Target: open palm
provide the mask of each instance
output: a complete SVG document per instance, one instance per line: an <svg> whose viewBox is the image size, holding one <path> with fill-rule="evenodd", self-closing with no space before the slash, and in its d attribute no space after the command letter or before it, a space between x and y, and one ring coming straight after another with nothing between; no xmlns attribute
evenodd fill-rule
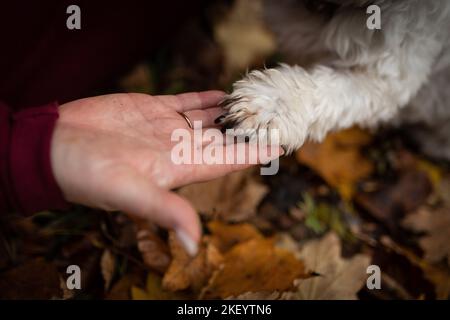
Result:
<svg viewBox="0 0 450 320"><path fill-rule="evenodd" d="M203 128L214 126L214 121L222 112L217 103L223 98L223 93L218 91L209 91L198 93L188 93L171 96L151 96L143 94L115 94L82 99L60 106L60 115L53 137L51 158L55 177L65 196L68 201L108 210L120 210L135 216L147 219L167 228L173 228L184 242L188 250L193 253L201 234L198 218L192 206L185 200L169 190L189 183L216 178L236 170L247 168L249 164L226 164L221 165L191 164L176 165L170 157L174 142L170 140L173 130L181 128L192 130L180 113L184 112L192 121L202 121Z"/></svg>

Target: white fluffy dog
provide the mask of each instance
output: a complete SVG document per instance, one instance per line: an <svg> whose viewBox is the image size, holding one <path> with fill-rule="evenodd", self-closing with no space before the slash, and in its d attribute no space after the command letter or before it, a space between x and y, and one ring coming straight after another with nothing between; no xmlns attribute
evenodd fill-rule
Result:
<svg viewBox="0 0 450 320"><path fill-rule="evenodd" d="M427 136L424 150L435 156L450 158L450 41L449 37L450 21L450 0L264 0L264 12L269 26L277 37L280 50L293 65L284 64L277 68L251 71L247 76L234 84L233 92L224 99L223 105L228 112L221 122L225 125L244 129L247 134L254 135L258 128L279 128L281 143L289 152L298 149L308 138L319 142L330 131L349 127L356 124L365 127L373 127L381 123L426 123L435 133L429 136L427 129L421 129L421 137ZM381 29L370 30L366 23L370 15L366 12L368 5L377 5L381 10Z"/></svg>

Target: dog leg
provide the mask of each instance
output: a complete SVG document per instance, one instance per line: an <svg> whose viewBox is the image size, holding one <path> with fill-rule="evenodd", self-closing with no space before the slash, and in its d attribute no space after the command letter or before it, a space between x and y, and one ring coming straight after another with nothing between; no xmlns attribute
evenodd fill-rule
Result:
<svg viewBox="0 0 450 320"><path fill-rule="evenodd" d="M331 65L318 65L308 70L295 66L282 65L276 68L250 72L247 76L234 84L233 92L224 99L222 105L228 112L221 122L226 126L242 129L246 136L255 137L259 129L278 129L281 145L290 152L300 147L306 139L321 140L329 131L346 128L356 124L370 127L393 118L401 107L405 106L427 80L436 57L442 49L442 44L436 35L440 27L434 23L431 13L427 17L427 12L434 12L424 7L423 12L418 12L420 18L424 19L416 30L410 30L411 26L418 25L417 21L410 21L410 12L398 10L398 15L386 13L388 17L379 46L374 51L364 41L371 41L370 31L353 28L347 24L356 20L338 16L331 23L325 37L341 58ZM358 23L364 20L359 17Z"/></svg>

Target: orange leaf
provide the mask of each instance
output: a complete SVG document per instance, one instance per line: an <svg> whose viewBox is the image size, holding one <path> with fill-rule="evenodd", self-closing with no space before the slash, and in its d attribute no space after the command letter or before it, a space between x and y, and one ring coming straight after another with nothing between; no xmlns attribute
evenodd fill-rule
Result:
<svg viewBox="0 0 450 320"><path fill-rule="evenodd" d="M221 251L222 253L228 251L232 247L237 244L248 240L258 238L262 238L261 234L253 225L245 223L232 225L228 224L216 220L212 221L208 224L208 228L212 234L210 238L211 243Z"/></svg>
<svg viewBox="0 0 450 320"><path fill-rule="evenodd" d="M350 200L354 193L354 185L360 180L367 177L372 173L374 168L372 163L361 154L361 148L369 144L371 140L371 136L367 133L357 128L351 128L351 129L329 134L325 140L321 143L308 142L297 152L296 156L298 161L314 170L330 185L336 188L344 199Z"/></svg>
<svg viewBox="0 0 450 320"><path fill-rule="evenodd" d="M287 250L275 247L272 240L261 238L256 238L251 240L238 244L225 254L223 266L216 272L211 281L209 286L204 291L204 297L209 298L225 298L231 296L235 296L250 291L254 292L259 291L283 291L291 288L295 279L306 277L302 262L295 258L293 254Z"/></svg>
<svg viewBox="0 0 450 320"><path fill-rule="evenodd" d="M163 288L172 291L185 290L183 289L191 288L195 291L199 291L207 282L213 271L218 268L222 261L222 256L219 251L215 248L213 244L204 242L200 248L199 253L193 258L186 252L172 231L169 236L169 244L172 255L173 258L169 267L163 278Z"/></svg>

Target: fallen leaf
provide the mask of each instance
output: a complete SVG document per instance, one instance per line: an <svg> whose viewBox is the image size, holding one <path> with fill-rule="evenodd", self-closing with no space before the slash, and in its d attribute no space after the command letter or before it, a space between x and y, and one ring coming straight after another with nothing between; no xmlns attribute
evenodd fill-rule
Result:
<svg viewBox="0 0 450 320"><path fill-rule="evenodd" d="M187 298L183 295L175 293L174 292L165 290L162 285L162 280L160 276L155 273L150 272L147 276L145 290L135 286L131 286L131 294L132 300L165 300L184 299Z"/></svg>
<svg viewBox="0 0 450 320"><path fill-rule="evenodd" d="M351 199L355 191L355 186L357 182L369 176L373 172L374 168L373 164L361 154L361 149L366 146L371 142L371 137L368 133L357 128L353 128L329 134L322 143L306 142L301 149L297 151L296 157L299 162L309 167L319 174L329 185L336 188L345 200Z"/></svg>
<svg viewBox="0 0 450 320"><path fill-rule="evenodd" d="M446 177L442 179L436 189L436 191L437 195L444 204L445 206L450 207L450 175L447 175Z"/></svg>
<svg viewBox="0 0 450 320"><path fill-rule="evenodd" d="M429 181L426 173L419 171L409 171L403 173L400 177L398 181L391 185L387 185L379 191L370 193L358 193L355 197L355 201L377 219L386 223L392 227L397 227L397 218L403 214L414 210L423 204L432 190L432 187Z"/></svg>
<svg viewBox="0 0 450 320"><path fill-rule="evenodd" d="M47 261L42 258L37 258L24 263L24 264L4 272L0 273L0 299L10 300L21 299L49 299L56 298L61 299L63 295L63 291L61 288L60 278L56 266L52 263Z"/></svg>
<svg viewBox="0 0 450 320"><path fill-rule="evenodd" d="M104 286L106 292L109 288L112 282L112 281L114 274L116 265L116 261L114 256L108 249L104 250L100 260L100 267L102 275L104 282Z"/></svg>
<svg viewBox="0 0 450 320"><path fill-rule="evenodd" d="M146 265L155 270L162 273L166 271L168 267L171 260L169 249L168 245L158 236L156 226L139 220L136 224L138 230L136 234L137 242L137 246L141 254L143 260Z"/></svg>
<svg viewBox="0 0 450 320"><path fill-rule="evenodd" d="M68 300L73 299L75 295L75 291L73 290L68 289L67 286L66 282L61 276L59 277L60 283L60 288L62 291L62 295L61 299L64 300Z"/></svg>
<svg viewBox="0 0 450 320"><path fill-rule="evenodd" d="M421 159L417 161L417 169L427 174L428 180L432 183L433 187L438 187L442 179L442 169L434 164L426 160L422 159Z"/></svg>
<svg viewBox="0 0 450 320"><path fill-rule="evenodd" d="M231 225L217 220L213 220L208 224L208 228L212 234L210 237L210 242L223 253L227 251L231 248L237 244L253 239L260 239L263 237L259 231L252 225L247 223L235 224Z"/></svg>
<svg viewBox="0 0 450 320"><path fill-rule="evenodd" d="M263 21L262 2L258 0L249 1L245 0L236 0L229 13L220 22L215 25L214 30L215 39L223 49L225 60L225 78L232 76L237 72L243 71L250 65L256 62L256 60L264 58L274 52L276 45L274 37L266 28Z"/></svg>
<svg viewBox="0 0 450 320"><path fill-rule="evenodd" d="M252 169L242 171L233 173L221 178L207 182L194 184L181 188L178 193L189 200L198 212L211 216L219 217L223 220L230 221L242 221L256 214L256 208L268 191L268 187L257 180L254 174L256 172Z"/></svg>
<svg viewBox="0 0 450 320"><path fill-rule="evenodd" d="M273 240L262 238L255 238L236 245L227 252L224 256L224 262L220 269L216 271L212 280L204 292L204 297L209 298L226 298L232 296L237 296L243 293L251 291L253 292L266 291L270 292L277 291L285 291L292 287L294 279L310 276L304 273L303 263L299 260L289 251L275 246Z"/></svg>
<svg viewBox="0 0 450 320"><path fill-rule="evenodd" d="M436 209L422 207L414 213L407 216L402 222L402 226L409 229L420 232L426 232L426 235L419 240L419 245L425 252L424 259L432 263L437 263L444 259L445 259L450 267L450 209L445 207Z"/></svg>
<svg viewBox="0 0 450 320"><path fill-rule="evenodd" d="M132 287L140 285L142 279L140 275L133 273L127 273L114 284L111 289L106 296L105 299L110 300L127 300L131 298L130 292Z"/></svg>
<svg viewBox="0 0 450 320"><path fill-rule="evenodd" d="M304 245L299 254L300 259L304 262L307 270L313 271L319 274L318 276L306 279L302 279L296 280L296 291L283 293L281 299L332 300L353 299L357 299L357 293L365 283L367 277L366 270L370 263L370 257L362 254L356 255L350 259L343 259L341 256L341 242L335 233L330 233L318 240L312 240Z"/></svg>
<svg viewBox="0 0 450 320"><path fill-rule="evenodd" d="M177 291L191 288L195 293L205 286L214 270L216 270L222 262L222 256L217 248L213 244L207 243L204 239L198 253L195 257L190 257L172 231L169 235L169 245L172 256L172 260L163 278L163 288L172 291Z"/></svg>
<svg viewBox="0 0 450 320"><path fill-rule="evenodd" d="M414 154L406 150L400 150L395 153L394 163L394 167L399 170L404 171L420 171L424 173L432 184L434 188L438 187L442 179L443 173L442 169L438 166L416 154Z"/></svg>
<svg viewBox="0 0 450 320"><path fill-rule="evenodd" d="M448 271L442 268L432 265L423 259L419 257L411 251L401 246L396 243L390 238L386 236L382 236L379 242L387 248L402 256L406 257L411 263L423 270L425 277L435 285L435 290L437 299L444 300L448 299L450 292L450 275Z"/></svg>
<svg viewBox="0 0 450 320"><path fill-rule="evenodd" d="M270 292L266 292L263 291L259 292L246 292L235 297L232 296L227 298L226 300L277 300L280 296L280 292L276 291Z"/></svg>

